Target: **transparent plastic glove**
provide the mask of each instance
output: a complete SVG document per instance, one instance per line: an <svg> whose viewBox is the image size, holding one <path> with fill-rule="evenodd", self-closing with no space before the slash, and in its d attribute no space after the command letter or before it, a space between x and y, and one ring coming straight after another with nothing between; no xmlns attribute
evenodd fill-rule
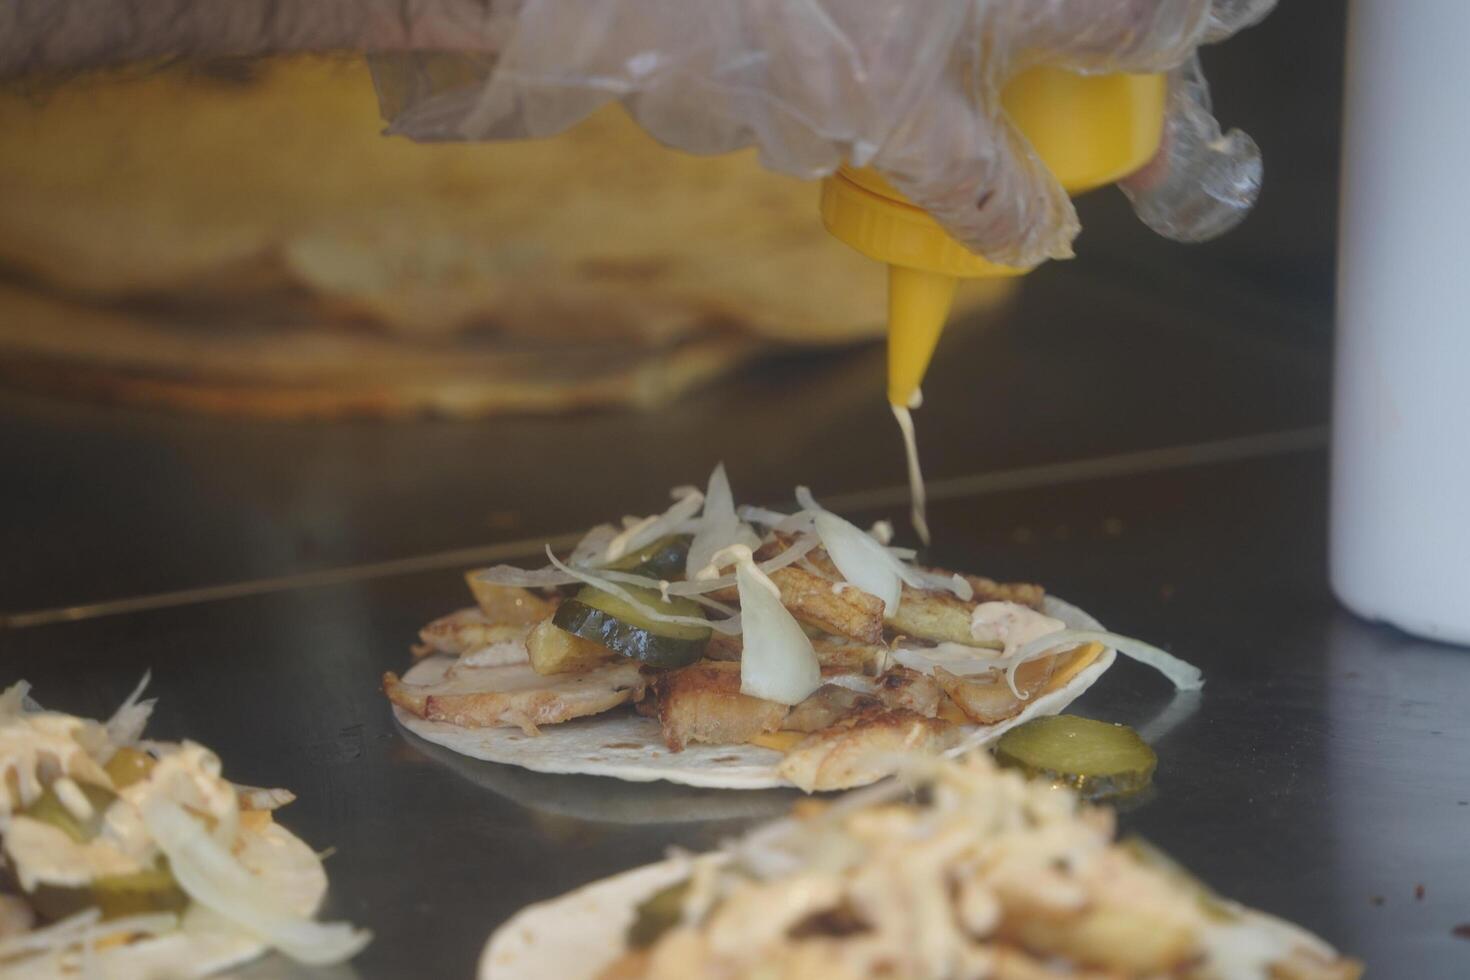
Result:
<svg viewBox="0 0 1470 980"><path fill-rule="evenodd" d="M473 19L432 24L431 36L486 53L374 56L374 76L391 132L419 139L505 139L554 135L611 101L618 101L655 139L685 151L712 155L754 145L765 167L803 178L823 177L844 162L876 168L915 203L931 212L963 243L991 260L1022 267L1069 255L1079 225L1071 201L1003 113L1000 94L1006 82L1023 69L1044 65L1088 72L1152 72L1188 66L1199 44L1221 39L1268 12L1275 0L497 0L477 0ZM1234 223L1221 214L1244 214L1255 194L1237 194L1203 220L1188 181L1229 171L1233 152L1259 157L1248 140L1211 140L1218 134L1197 69L1178 72L1167 146L1131 193L1149 225L1177 237L1196 238ZM1214 166L1200 166L1202 145L1214 152Z"/></svg>

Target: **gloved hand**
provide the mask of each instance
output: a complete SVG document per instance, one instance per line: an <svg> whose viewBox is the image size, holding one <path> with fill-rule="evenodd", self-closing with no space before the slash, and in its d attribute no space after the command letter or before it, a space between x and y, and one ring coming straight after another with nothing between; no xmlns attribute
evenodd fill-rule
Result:
<svg viewBox="0 0 1470 980"><path fill-rule="evenodd" d="M488 55L425 54L374 56L374 75L391 132L419 139L503 139L550 136L566 129L609 101L618 100L644 129L666 145L705 155L755 145L766 167L806 179L824 176L844 162L875 168L965 244L990 260L1022 268L1069 255L1079 223L1069 198L1003 114L999 92L1018 71L1043 65L1087 72L1171 72L1170 113L1159 157L1124 186L1142 219L1162 234L1185 241L1212 237L1240 220L1256 199L1261 163L1255 143L1237 131L1221 137L1194 51L1264 17L1276 0L489 0L472 23L436 25L439 38L473 32Z"/></svg>

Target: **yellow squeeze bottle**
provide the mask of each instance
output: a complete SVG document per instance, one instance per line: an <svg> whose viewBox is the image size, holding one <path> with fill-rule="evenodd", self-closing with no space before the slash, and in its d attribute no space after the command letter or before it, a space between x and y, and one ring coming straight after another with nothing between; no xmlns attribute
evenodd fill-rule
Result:
<svg viewBox="0 0 1470 980"><path fill-rule="evenodd" d="M820 209L827 230L868 257L889 265L888 400L898 410L916 406L918 390L950 311L959 278L1014 276L1024 271L986 261L954 240L928 213L912 205L872 170L844 167L823 182ZM1159 147L1164 118L1165 80L1161 75L1080 75L1043 67L1023 73L1008 85L1002 97L1008 114L1067 192L1076 194L1117 181L1147 163Z"/></svg>

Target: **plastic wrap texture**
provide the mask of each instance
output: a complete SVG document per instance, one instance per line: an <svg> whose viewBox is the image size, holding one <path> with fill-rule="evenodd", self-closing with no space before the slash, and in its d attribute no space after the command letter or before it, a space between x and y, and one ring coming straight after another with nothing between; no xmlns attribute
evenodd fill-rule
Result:
<svg viewBox="0 0 1470 980"><path fill-rule="evenodd" d="M1170 237L1197 241L1234 225L1254 201L1261 163L1254 143L1237 131L1221 137L1194 54L1200 44L1221 40L1267 13L1275 0L522 0L473 4L477 14L432 25L433 38L454 37L457 50L373 55L374 77L390 132L422 140L496 140L552 136L615 100L656 140L695 154L716 154L754 145L765 167L802 178L823 177L844 162L876 168L913 201L931 212L963 243L992 261L1022 267L1069 255L1079 224L1070 200L1005 116L999 93L1014 74L1039 64L1085 72L1174 72L1163 152L1128 192L1147 224Z"/></svg>

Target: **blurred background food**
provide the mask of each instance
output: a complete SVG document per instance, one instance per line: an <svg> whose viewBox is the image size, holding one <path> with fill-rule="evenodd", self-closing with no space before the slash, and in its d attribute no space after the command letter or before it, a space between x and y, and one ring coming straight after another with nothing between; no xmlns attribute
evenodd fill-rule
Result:
<svg viewBox="0 0 1470 980"><path fill-rule="evenodd" d="M502 145L420 144L384 137L370 77L359 58L301 58L140 69L0 88L0 380L74 396L267 417L545 412L614 404L653 407L775 347L853 345L881 336L885 284L881 269L829 238L816 216L816 186L766 173L749 152L704 160L664 150L612 108L556 139ZM960 298L963 312L1001 304L1014 284L976 281Z"/></svg>

